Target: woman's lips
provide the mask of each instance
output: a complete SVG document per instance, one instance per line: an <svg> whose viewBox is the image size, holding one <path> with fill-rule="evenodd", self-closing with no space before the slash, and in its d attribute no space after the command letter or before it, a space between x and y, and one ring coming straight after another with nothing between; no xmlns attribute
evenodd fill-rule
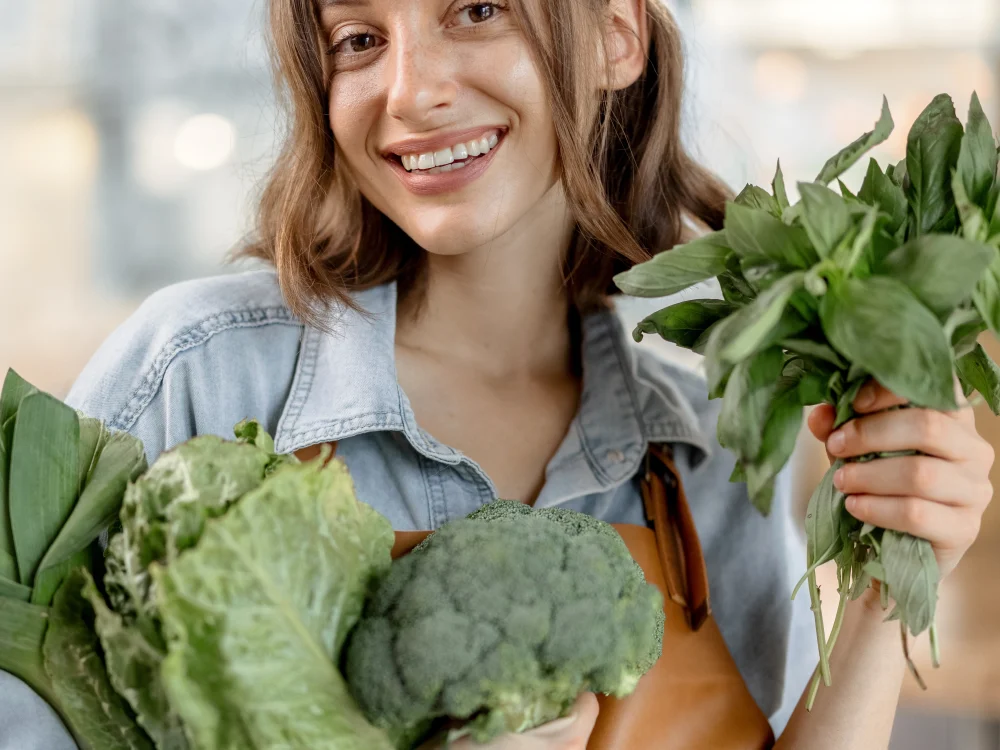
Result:
<svg viewBox="0 0 1000 750"><path fill-rule="evenodd" d="M398 157L390 157L386 160L407 189L417 195L434 195L459 190L477 179L484 173L505 141L506 132L502 132L496 145L485 155L469 158L464 167L454 168L449 172L429 173L418 171L406 171Z"/></svg>

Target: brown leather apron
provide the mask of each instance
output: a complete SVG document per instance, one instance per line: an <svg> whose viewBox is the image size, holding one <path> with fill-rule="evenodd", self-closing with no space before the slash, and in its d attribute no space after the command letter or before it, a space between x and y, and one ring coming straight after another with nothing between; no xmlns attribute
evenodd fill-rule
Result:
<svg viewBox="0 0 1000 750"><path fill-rule="evenodd" d="M641 486L646 515L652 528L631 524L613 524L648 579L664 596L665 627L662 655L630 696L620 699L599 695L600 713L587 750L768 750L775 742L767 719L752 698L711 615L707 573L699 541L681 480L668 445L651 445ZM427 536L430 531L396 531L393 559L406 554ZM297 457L306 461L320 454L319 445L297 451Z"/></svg>

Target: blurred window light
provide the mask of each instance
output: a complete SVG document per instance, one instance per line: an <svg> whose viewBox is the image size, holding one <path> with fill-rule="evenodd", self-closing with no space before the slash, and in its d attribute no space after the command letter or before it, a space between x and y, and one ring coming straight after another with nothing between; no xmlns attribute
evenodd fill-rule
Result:
<svg viewBox="0 0 1000 750"><path fill-rule="evenodd" d="M956 55L952 63L952 70L957 80L961 83L962 87L976 91L982 101L991 100L995 92L995 76L989 65L981 55L965 52Z"/></svg>
<svg viewBox="0 0 1000 750"><path fill-rule="evenodd" d="M48 189L80 190L89 188L96 176L98 159L99 137L94 124L87 114L78 109L69 108L45 113L24 121L14 132L10 154L15 184L41 185Z"/></svg>
<svg viewBox="0 0 1000 750"><path fill-rule="evenodd" d="M182 187L189 173L174 156L174 144L181 126L190 115L190 110L178 101L161 97L150 102L134 113L130 133L130 151L132 177L148 192L158 196L169 196Z"/></svg>
<svg viewBox="0 0 1000 750"><path fill-rule="evenodd" d="M214 169L225 163L233 152L235 141L235 130L231 122L218 114L205 113L191 117L182 124L175 137L173 153L178 162L186 168L197 171L206 171Z"/></svg>
<svg viewBox="0 0 1000 750"><path fill-rule="evenodd" d="M794 102L800 100L806 92L808 80L808 69L801 57L789 52L775 50L762 53L757 57L754 67L754 86L758 94L767 99L780 102Z"/></svg>
<svg viewBox="0 0 1000 750"><path fill-rule="evenodd" d="M950 48L967 48L994 44L1000 24L1000 2L994 0L835 0L702 0L695 0L695 11L700 21L722 36L739 43L772 47L806 47L840 58L859 50L925 47Z"/></svg>

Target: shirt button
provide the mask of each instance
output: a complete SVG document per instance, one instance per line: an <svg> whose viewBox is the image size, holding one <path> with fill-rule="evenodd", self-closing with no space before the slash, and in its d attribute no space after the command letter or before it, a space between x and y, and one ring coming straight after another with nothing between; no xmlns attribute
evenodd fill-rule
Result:
<svg viewBox="0 0 1000 750"><path fill-rule="evenodd" d="M608 451L607 455L607 459L613 463L621 463L625 460L625 456L623 452L614 448L613 450Z"/></svg>

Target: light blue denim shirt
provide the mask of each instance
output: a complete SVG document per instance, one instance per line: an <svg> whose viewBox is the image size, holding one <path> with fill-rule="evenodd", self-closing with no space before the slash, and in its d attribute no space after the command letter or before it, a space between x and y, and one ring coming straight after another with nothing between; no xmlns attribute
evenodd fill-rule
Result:
<svg viewBox="0 0 1000 750"><path fill-rule="evenodd" d="M336 440L361 498L387 517L396 529L431 529L464 516L498 496L492 480L475 461L437 440L418 425L408 399L397 381L394 358L396 286L390 283L355 295L368 317L341 307L330 313L331 335L301 324L285 306L272 270L261 270L178 284L156 293L103 344L71 390L67 403L143 440L150 463L165 450L199 433L231 437L234 424L247 417L258 418L275 437L276 450L288 453L316 443ZM735 459L714 439L720 401L708 401L704 379L632 340L620 313L612 310L585 315L582 324L583 390L578 412L548 467L536 507L567 507L610 522L645 524L637 480L648 443L670 442L692 507L707 563L714 614L726 642L755 699L780 732L815 663L815 644L807 638L812 619L806 601L789 601L793 571L803 569L790 540L788 473L781 475L773 514L765 519L752 508L744 485L728 483ZM6 677L0 681L0 750L73 747L61 726L22 684Z"/></svg>

